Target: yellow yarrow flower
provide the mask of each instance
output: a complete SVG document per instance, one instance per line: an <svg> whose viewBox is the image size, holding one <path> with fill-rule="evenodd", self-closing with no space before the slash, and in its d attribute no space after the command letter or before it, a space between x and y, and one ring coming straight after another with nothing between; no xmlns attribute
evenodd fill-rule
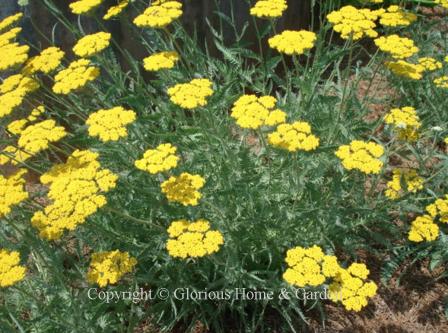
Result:
<svg viewBox="0 0 448 333"><path fill-rule="evenodd" d="M384 52L388 53L395 59L404 59L410 57L418 52L419 48L414 45L414 41L408 38L397 36L399 35L393 34L395 35L383 36L375 39L374 41L377 46Z"/></svg>
<svg viewBox="0 0 448 333"><path fill-rule="evenodd" d="M420 118L417 114L416 110L412 107L407 106L405 107L392 109L384 118L385 122L390 125L394 126L396 134L400 140L414 141L418 139L419 135L418 130L421 126Z"/></svg>
<svg viewBox="0 0 448 333"><path fill-rule="evenodd" d="M443 68L442 67L442 63L431 57L423 57L418 59L418 64L422 66L423 67L425 71L432 71Z"/></svg>
<svg viewBox="0 0 448 333"><path fill-rule="evenodd" d="M9 28L23 17L23 13L19 12L19 13L14 14L7 17L0 21L0 31L5 30L3 29Z"/></svg>
<svg viewBox="0 0 448 333"><path fill-rule="evenodd" d="M440 5L445 8L448 8L448 0L434 0L435 3Z"/></svg>
<svg viewBox="0 0 448 333"><path fill-rule="evenodd" d="M23 150L19 148L12 146L6 146L0 153L0 165L4 165L10 162L11 162L12 165L17 165L24 162L28 159L32 157L33 156L29 154Z"/></svg>
<svg viewBox="0 0 448 333"><path fill-rule="evenodd" d="M448 194L447 196L446 194L444 199L440 198L436 200L433 204L427 205L426 210L432 218L437 219L441 222L444 223L448 223Z"/></svg>
<svg viewBox="0 0 448 333"><path fill-rule="evenodd" d="M42 184L49 184L48 198L53 202L40 211L36 211L31 220L32 225L38 229L41 237L51 240L59 239L65 230L73 230L80 224L85 223L86 219L107 203L107 199L103 194L109 191L115 187L118 177L109 170L101 168L98 158L98 154L87 150L83 151L75 150L68 159L66 163L53 166L48 172L42 175L40 179Z"/></svg>
<svg viewBox="0 0 448 333"><path fill-rule="evenodd" d="M119 2L118 5L110 7L107 12L103 17L104 20L108 20L116 16L117 16L129 5L130 1L128 0L123 0Z"/></svg>
<svg viewBox="0 0 448 333"><path fill-rule="evenodd" d="M220 231L210 230L210 223L205 220L201 219L191 223L185 220L173 221L168 229L169 238L166 244L166 247L169 255L175 258L183 258L181 259L202 257L217 252L224 243L224 238Z"/></svg>
<svg viewBox="0 0 448 333"><path fill-rule="evenodd" d="M130 110L126 110L122 107L116 107L109 109L101 109L94 113L90 114L85 124L88 125L88 132L91 137L99 137L101 141L105 142L110 141L116 141L123 137L127 136L127 132L126 125L127 125L135 121L136 115L134 111Z"/></svg>
<svg viewBox="0 0 448 333"><path fill-rule="evenodd" d="M57 73L55 77L55 83L53 87L53 91L58 94L68 94L74 91L83 87L88 83L96 79L100 73L100 69L91 65L91 61L87 59L80 59L72 62L69 67Z"/></svg>
<svg viewBox="0 0 448 333"><path fill-rule="evenodd" d="M91 11L99 6L103 1L104 0L78 0L80 1L76 1L69 4L70 10L71 8L72 13L80 15L81 14L85 14Z"/></svg>
<svg viewBox="0 0 448 333"><path fill-rule="evenodd" d="M161 188L162 192L167 196L168 201L173 202L177 202L185 206L191 205L192 206L196 206L198 202L202 195L198 190L204 186L205 182L204 178L198 175L193 175L185 172L177 176L172 176L161 184Z"/></svg>
<svg viewBox="0 0 448 333"><path fill-rule="evenodd" d="M0 47L0 54L2 55L0 58L0 70L8 70L13 68L24 63L28 58L29 46L25 45L20 45L17 43L8 43Z"/></svg>
<svg viewBox="0 0 448 333"><path fill-rule="evenodd" d="M339 147L335 154L341 161L344 168L348 170L356 169L366 174L378 174L381 170L383 163L379 158L384 154L384 148L379 144L372 142L366 142L358 140L354 140L348 145L344 145Z"/></svg>
<svg viewBox="0 0 448 333"><path fill-rule="evenodd" d="M162 28L169 24L173 21L178 18L182 15L182 3L178 1L164 0L156 0L140 15L135 18L133 22L139 27L143 27Z"/></svg>
<svg viewBox="0 0 448 333"><path fill-rule="evenodd" d="M440 88L448 88L448 76L442 76L440 77L433 80L435 81L433 81L436 86Z"/></svg>
<svg viewBox="0 0 448 333"><path fill-rule="evenodd" d="M277 103L277 99L270 96L257 97L256 95L242 95L234 104L232 110L231 117L235 119L238 125L243 128L257 129L263 126L273 126L279 124L284 123L286 119L286 113L279 109L275 108L275 104Z"/></svg>
<svg viewBox="0 0 448 333"><path fill-rule="evenodd" d="M169 69L173 68L179 59L179 55L174 51L169 52L168 50L164 52L160 52L152 55L144 59L144 68L148 71L157 71L163 69Z"/></svg>
<svg viewBox="0 0 448 333"><path fill-rule="evenodd" d="M20 256L19 252L14 251L10 251L6 249L0 248L0 287L3 288L11 286L17 283L25 278L26 268L20 264Z"/></svg>
<svg viewBox="0 0 448 333"><path fill-rule="evenodd" d="M15 135L19 135L24 129L28 123L28 119L17 119L19 120L12 121L12 122L8 124L7 129L10 132Z"/></svg>
<svg viewBox="0 0 448 333"><path fill-rule="evenodd" d="M134 257L130 256L128 252L121 252L118 250L113 251L93 253L87 276L88 283L96 284L100 287L104 287L111 284L115 284L126 274L131 272L138 261Z"/></svg>
<svg viewBox="0 0 448 333"><path fill-rule="evenodd" d="M144 154L142 159L135 161L135 165L138 169L146 171L151 174L155 174L167 171L177 167L178 162L179 158L176 154L177 148L168 143L164 143L166 144L161 144L154 149L147 150Z"/></svg>
<svg viewBox="0 0 448 333"><path fill-rule="evenodd" d="M420 80L423 76L423 72L425 71L425 67L419 64L414 64L407 62L403 60L397 60L399 61L391 62L386 62L386 66L395 74L399 76L405 77L414 80Z"/></svg>
<svg viewBox="0 0 448 333"><path fill-rule="evenodd" d="M366 280L370 272L364 264L357 263L353 263L346 269L340 269L336 275L334 280L329 287L329 296L332 301L337 302L341 302L347 310L352 310L357 312L367 305L369 297L370 298L376 295L377 289L377 285L372 281L367 282Z"/></svg>
<svg viewBox="0 0 448 333"><path fill-rule="evenodd" d="M287 4L286 0L258 0L255 4L250 10L250 15L255 16L259 18L276 18L281 17L283 13L287 8Z"/></svg>
<svg viewBox="0 0 448 333"><path fill-rule="evenodd" d="M17 74L8 77L4 80L0 86L0 105L2 106L0 109L0 118L8 115L13 112L14 109L22 104L23 100L27 94L32 92L36 90L39 86L38 82L32 79L21 74Z"/></svg>
<svg viewBox="0 0 448 333"><path fill-rule="evenodd" d="M303 54L312 48L313 48L316 40L316 34L313 32L304 30L296 31L286 30L281 33L270 38L269 38L268 42L270 47L277 50L278 52L287 54L288 55L299 55Z"/></svg>
<svg viewBox="0 0 448 333"><path fill-rule="evenodd" d="M12 44L12 40L14 40L22 30L22 28L18 27L17 27L9 30L0 34L0 47L6 46Z"/></svg>
<svg viewBox="0 0 448 333"><path fill-rule="evenodd" d="M18 146L28 153L34 155L48 148L50 143L56 142L65 137L67 133L64 128L60 126L56 126L56 122L52 119L48 119L38 123L31 125L27 127L22 131L18 140Z"/></svg>
<svg viewBox="0 0 448 333"><path fill-rule="evenodd" d="M379 22L384 26L389 26L393 27L400 26L407 26L416 21L417 17L415 14L406 12L402 10L403 9L396 5L392 5L387 8L385 12L381 14Z"/></svg>
<svg viewBox="0 0 448 333"><path fill-rule="evenodd" d="M438 225L434 223L434 221L432 217L428 215L424 215L418 217L412 222L410 230L408 234L408 239L413 242L432 241L438 238L439 233L439 229Z"/></svg>
<svg viewBox="0 0 448 333"><path fill-rule="evenodd" d="M373 38L377 37L378 33L374 29L377 27L375 22L382 13L384 13L384 9L377 10L363 9L358 9L349 5L350 6L345 6L336 11L333 11L327 15L327 19L333 26L333 30L340 33L342 39L347 39L352 38L352 40L357 40L366 36Z"/></svg>
<svg viewBox="0 0 448 333"><path fill-rule="evenodd" d="M43 106L38 106L32 110L30 114L27 118L28 121L33 121L37 120L37 118L45 112L45 107Z"/></svg>
<svg viewBox="0 0 448 333"><path fill-rule="evenodd" d="M394 200L398 199L403 196L406 192L415 193L418 191L423 189L423 185L424 181L418 174L416 170L394 169L393 172L392 180L387 183L387 188L384 194L390 199ZM404 189L402 185L406 185Z"/></svg>
<svg viewBox="0 0 448 333"><path fill-rule="evenodd" d="M80 57L89 57L98 53L102 51L110 45L111 34L104 32L99 32L93 34L87 35L78 40L78 41L73 48L74 53Z"/></svg>
<svg viewBox="0 0 448 333"><path fill-rule="evenodd" d="M40 72L47 74L51 72L57 68L61 63L62 59L65 54L60 48L56 47L50 47L43 50L39 55L32 58L26 63L24 69L23 67L22 73L28 75Z"/></svg>
<svg viewBox="0 0 448 333"><path fill-rule="evenodd" d="M174 86L169 88L167 92L170 97L170 99L173 103L186 109L193 109L207 104L207 98L213 94L212 86L212 82L207 79L194 79L188 83L181 84L177 84Z"/></svg>
<svg viewBox="0 0 448 333"><path fill-rule="evenodd" d="M7 178L0 174L0 218L10 213L13 205L14 206L20 203L24 200L28 198L28 193L24 190L25 180L22 176L28 172L24 169L20 169L19 171Z"/></svg>
<svg viewBox="0 0 448 333"><path fill-rule="evenodd" d="M275 131L268 135L268 142L272 145L280 148L285 149L291 152L295 152L299 150L309 151L314 150L319 146L319 138L311 133L311 126L306 122L297 121L290 124L280 124Z"/></svg>

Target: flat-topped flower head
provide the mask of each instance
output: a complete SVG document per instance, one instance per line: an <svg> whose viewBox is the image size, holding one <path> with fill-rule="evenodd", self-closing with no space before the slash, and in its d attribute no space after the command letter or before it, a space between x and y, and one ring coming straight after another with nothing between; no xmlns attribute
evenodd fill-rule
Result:
<svg viewBox="0 0 448 333"><path fill-rule="evenodd" d="M177 167L178 162L179 158L176 154L177 148L169 143L161 144L154 149L147 150L144 154L142 159L135 161L135 165L138 169L146 171L151 174L155 174L167 171Z"/></svg>
<svg viewBox="0 0 448 333"><path fill-rule="evenodd" d="M433 81L436 86L440 88L448 88L448 76L442 76L440 77L433 80L435 81Z"/></svg>
<svg viewBox="0 0 448 333"><path fill-rule="evenodd" d="M19 12L19 13L14 14L7 17L0 21L0 32L8 28L9 28L16 23L23 17L23 13Z"/></svg>
<svg viewBox="0 0 448 333"><path fill-rule="evenodd" d="M300 150L309 151L315 150L319 145L319 138L312 134L311 127L307 122L297 121L290 124L280 124L275 131L268 135L268 142L272 145L280 148L285 149L291 152L295 152Z"/></svg>
<svg viewBox="0 0 448 333"><path fill-rule="evenodd" d="M442 63L431 57L422 57L418 59L418 64L422 66L423 67L425 71L432 71L437 70L442 68Z"/></svg>
<svg viewBox="0 0 448 333"><path fill-rule="evenodd" d="M380 19L379 21L381 25L386 26L394 27L401 26L407 26L417 20L417 16L412 13L406 12L400 7L396 5L392 5L387 8L385 12L380 15Z"/></svg>
<svg viewBox="0 0 448 333"><path fill-rule="evenodd" d="M74 53L80 57L89 57L96 54L100 52L106 48L110 45L111 34L104 32L100 32L88 35L87 35L78 40L77 44L73 48Z"/></svg>
<svg viewBox="0 0 448 333"><path fill-rule="evenodd" d="M18 140L18 146L28 153L34 155L48 148L50 143L56 142L68 135L63 126L57 126L55 121L51 119L48 119L29 126L22 131Z"/></svg>
<svg viewBox="0 0 448 333"><path fill-rule="evenodd" d="M170 69L175 66L179 59L179 55L174 51L166 51L162 52L156 53L144 59L144 68L148 71L157 71L163 69Z"/></svg>
<svg viewBox="0 0 448 333"><path fill-rule="evenodd" d="M419 64L414 64L407 62L403 60L397 60L399 61L391 62L386 62L386 65L389 70L396 75L410 79L415 80L420 80L423 76L423 72L425 71L425 67Z"/></svg>
<svg viewBox="0 0 448 333"><path fill-rule="evenodd" d="M387 188L384 194L390 199L394 200L398 199L407 193L415 193L418 191L423 189L423 185L424 181L418 174L416 170L410 169L411 170L403 169L394 169L392 179L387 184ZM403 185L405 186L403 189Z"/></svg>
<svg viewBox="0 0 448 333"><path fill-rule="evenodd" d="M130 0L122 0L115 6L110 7L107 12L103 17L104 20L108 20L119 15L129 4L130 2Z"/></svg>
<svg viewBox="0 0 448 333"><path fill-rule="evenodd" d="M433 217L429 215L422 215L424 216L419 216L412 222L410 230L408 234L408 239L413 242L433 241L438 238L439 232L439 227L434 221Z"/></svg>
<svg viewBox="0 0 448 333"><path fill-rule="evenodd" d="M25 278L26 270L24 266L20 265L20 256L19 252L15 251L10 251L6 249L0 248L0 287L3 288L9 287L19 282Z"/></svg>
<svg viewBox="0 0 448 333"><path fill-rule="evenodd" d="M87 276L88 283L96 284L100 287L116 284L125 274L132 272L132 271L137 263L137 261L134 257L130 256L128 252L122 252L118 250L113 251L93 253Z"/></svg>
<svg viewBox="0 0 448 333"><path fill-rule="evenodd" d="M434 0L434 3L438 4L443 7L448 9L448 0Z"/></svg>
<svg viewBox="0 0 448 333"><path fill-rule="evenodd" d="M104 1L102 0L79 0L73 2L69 4L70 10L71 8L72 13L80 15L81 14L86 14L95 9Z"/></svg>
<svg viewBox="0 0 448 333"><path fill-rule="evenodd" d="M448 193L444 198L440 198L436 199L434 203L427 206L426 209L430 216L442 223L448 223Z"/></svg>
<svg viewBox="0 0 448 333"><path fill-rule="evenodd" d="M7 129L9 132L15 135L20 135L27 125L28 123L28 119L17 119L19 120L15 120L8 124Z"/></svg>
<svg viewBox="0 0 448 333"><path fill-rule="evenodd" d="M173 221L168 229L169 238L166 244L167 251L172 257L185 259L202 257L217 252L224 243L224 239L220 231L210 230L210 223L205 220L201 219L193 222L189 222L184 220Z"/></svg>
<svg viewBox="0 0 448 333"><path fill-rule="evenodd" d="M28 60L22 72L28 75L33 74L39 72L47 74L54 70L60 65L63 58L65 54L60 48L56 47L50 47L42 50L40 54Z"/></svg>
<svg viewBox="0 0 448 333"><path fill-rule="evenodd" d="M392 109L384 118L386 123L393 126L398 138L401 140L410 141L414 141L418 139L419 135L418 130L421 126L420 119L416 111L413 107L406 106L406 107Z"/></svg>
<svg viewBox="0 0 448 333"><path fill-rule="evenodd" d="M182 15L182 3L178 1L166 0L159 0L152 2L151 6L146 9L143 13L135 18L133 22L139 27L143 27L162 28L166 26L171 23Z"/></svg>
<svg viewBox="0 0 448 333"><path fill-rule="evenodd" d="M162 192L167 196L168 201L172 202L176 202L181 204L185 206L196 206L203 195L198 191L206 184L204 178L199 175L193 175L185 172L177 176L172 176L161 184L161 188Z"/></svg>
<svg viewBox="0 0 448 333"><path fill-rule="evenodd" d="M4 165L8 163L10 163L13 165L19 165L27 160L33 156L21 149L11 145L5 147L1 152L0 150L0 165Z"/></svg>
<svg viewBox="0 0 448 333"><path fill-rule="evenodd" d="M25 180L22 176L28 172L24 169L20 169L19 171L9 177L5 177L0 174L0 218L10 213L13 206L14 206L20 203L24 200L28 198L28 194L25 190L24 186L25 184Z"/></svg>
<svg viewBox="0 0 448 333"><path fill-rule="evenodd" d="M342 39L347 39L352 38L352 40L357 40L366 37L376 38L378 34L374 29L377 27L375 22L384 11L383 9L379 10L362 9L358 9L352 6L348 5L330 13L327 16L328 21L333 25L333 30L340 33Z"/></svg>
<svg viewBox="0 0 448 333"><path fill-rule="evenodd" d="M167 92L170 97L170 99L173 103L186 109L193 109L207 104L207 98L213 94L212 86L212 82L207 79L194 79L188 83L178 84L174 86L169 88Z"/></svg>
<svg viewBox="0 0 448 333"><path fill-rule="evenodd" d="M250 10L250 14L259 18L264 18L269 19L281 17L283 13L287 8L287 4L286 0L258 0L255 4Z"/></svg>
<svg viewBox="0 0 448 333"><path fill-rule="evenodd" d="M99 68L91 65L91 61L87 59L80 59L72 62L69 67L57 73L55 77L55 83L53 87L53 91L58 94L68 94L79 89L83 87L88 83L96 79L100 73Z"/></svg>
<svg viewBox="0 0 448 333"><path fill-rule="evenodd" d="M366 174L378 174L381 170L383 166L383 162L379 159L384 153L384 148L379 144L372 142L366 142L358 140L354 140L348 145L344 145L339 147L335 154L341 161L344 168L348 170L356 169Z"/></svg>
<svg viewBox="0 0 448 333"><path fill-rule="evenodd" d="M26 95L36 90L39 86L38 82L31 78L25 76L21 74L16 74L10 76L4 80L0 86L0 118L1 118L10 114L14 111L15 108L21 105Z"/></svg>
<svg viewBox="0 0 448 333"><path fill-rule="evenodd" d="M314 32L303 30L297 31L287 30L273 37L269 38L268 42L270 47L277 50L278 52L287 54L288 55L300 55L305 53L312 48L313 48L316 40L316 35Z"/></svg>
<svg viewBox="0 0 448 333"><path fill-rule="evenodd" d="M285 122L286 118L286 113L283 111L275 107L277 100L276 98L269 96L264 96L258 97L255 95L242 95L234 104L232 110L231 117L235 119L238 125L243 128L257 129L263 126L273 126Z"/></svg>
<svg viewBox="0 0 448 333"><path fill-rule="evenodd" d="M89 115L88 119L85 121L88 126L88 132L91 137L99 137L101 141L105 142L112 141L116 141L128 135L126 125L130 124L135 121L136 117L135 111L127 110L122 107L116 107L109 109L101 109Z"/></svg>
<svg viewBox="0 0 448 333"><path fill-rule="evenodd" d="M377 291L377 285L372 281L367 281L367 278L370 273L365 264L353 263L346 269L341 268L334 278L334 280L329 287L329 298L335 302L341 302L346 309L358 312L368 304L368 299L374 297Z"/></svg>
<svg viewBox="0 0 448 333"><path fill-rule="evenodd" d="M375 39L374 41L381 51L388 53L395 59L403 59L408 58L415 54L419 51L419 48L415 46L414 41L408 38L397 36L399 35L393 34L395 35L383 36Z"/></svg>
<svg viewBox="0 0 448 333"><path fill-rule="evenodd" d="M0 47L0 54L2 55L0 58L0 70L8 70L18 66L24 63L28 59L29 45L20 45L15 42L13 43L7 43L1 46ZM1 37L0 42L1 44Z"/></svg>

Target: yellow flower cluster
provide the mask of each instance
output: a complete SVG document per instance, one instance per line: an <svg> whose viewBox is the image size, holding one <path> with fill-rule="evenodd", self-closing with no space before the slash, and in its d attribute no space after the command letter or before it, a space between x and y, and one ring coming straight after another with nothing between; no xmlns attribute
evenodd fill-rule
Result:
<svg viewBox="0 0 448 333"><path fill-rule="evenodd" d="M299 287L312 286L316 287L324 283L327 278L335 276L339 270L340 267L335 256L324 255L322 249L318 246L315 245L309 248L297 247L288 250L285 260L288 266L287 270L283 273L283 279L290 284Z"/></svg>
<svg viewBox="0 0 448 333"><path fill-rule="evenodd" d="M275 108L275 104L277 103L277 99L270 96L257 97L256 95L243 95L234 103L231 115L240 127L245 128L257 129L263 126L273 126L279 124L284 123L286 119L286 113L279 109Z"/></svg>
<svg viewBox="0 0 448 333"><path fill-rule="evenodd" d="M119 2L118 5L110 7L107 12L103 17L104 20L108 20L120 14L129 4L129 0L123 0Z"/></svg>
<svg viewBox="0 0 448 333"><path fill-rule="evenodd" d="M194 79L188 83L181 84L177 84L174 86L169 88L167 92L172 102L177 105L187 109L193 109L200 106L205 106L207 102L206 98L213 94L212 86L212 82L207 79Z"/></svg>
<svg viewBox="0 0 448 333"><path fill-rule="evenodd" d="M414 45L414 41L408 38L397 36L399 35L393 34L395 35L384 36L374 39L375 44L379 47L379 49L390 54L394 59L404 59L410 57L419 51L419 48Z"/></svg>
<svg viewBox="0 0 448 333"><path fill-rule="evenodd" d="M93 34L87 35L78 40L73 49L74 53L80 57L89 57L96 54L100 52L106 48L110 45L111 34L106 32L99 32Z"/></svg>
<svg viewBox="0 0 448 333"><path fill-rule="evenodd" d="M445 8L448 8L448 0L434 0L434 3L438 4Z"/></svg>
<svg viewBox="0 0 448 333"><path fill-rule="evenodd" d="M163 193L167 196L168 201L173 202L177 202L185 206L191 205L192 206L196 206L199 200L203 195L198 191L204 186L205 182L204 178L199 175L193 175L185 172L177 176L172 176L161 184L161 189Z"/></svg>
<svg viewBox="0 0 448 333"><path fill-rule="evenodd" d="M173 21L178 18L182 15L182 3L178 1L166 0L156 0L140 15L135 18L133 22L139 27L143 27L162 28L169 24Z"/></svg>
<svg viewBox="0 0 448 333"><path fill-rule="evenodd" d="M17 107L21 105L26 95L36 90L40 85L34 80L21 74L18 74L7 77L0 86L0 119L5 116L9 115Z"/></svg>
<svg viewBox="0 0 448 333"><path fill-rule="evenodd" d="M84 223L87 217L93 214L101 207L107 203L106 197L102 193L107 192L116 186L117 176L107 169L102 169L98 160L98 154L88 150L83 151L75 150L68 159L66 163L53 166L48 172L42 175L40 179L43 184L49 184L49 189L48 196L53 202L49 205L45 207L43 211L37 211L32 218L32 225L39 230L41 237L52 240L60 238L65 230L74 230L78 224Z"/></svg>
<svg viewBox="0 0 448 333"><path fill-rule="evenodd" d="M399 139L404 140L410 141L414 141L419 138L418 130L421 126L420 118L418 116L416 110L412 107L406 106L408 107L396 108L392 109L384 118L385 122L390 125L393 125L396 133Z"/></svg>
<svg viewBox="0 0 448 333"><path fill-rule="evenodd" d="M387 183L387 188L384 194L390 199L394 200L398 199L403 196L406 192L415 193L423 188L424 180L418 174L416 170L393 169L393 173L392 180ZM402 184L406 186L405 190L402 188Z"/></svg>
<svg viewBox="0 0 448 333"><path fill-rule="evenodd" d="M88 126L88 132L91 137L99 137L101 141L105 142L110 141L116 141L123 137L127 136L127 131L126 126L136 120L136 113L131 110L126 110L122 107L116 107L109 109L101 109L94 113L90 114L86 122Z"/></svg>
<svg viewBox="0 0 448 333"><path fill-rule="evenodd" d="M440 77L435 79L434 82L435 85L440 88L448 88L448 76L442 76Z"/></svg>
<svg viewBox="0 0 448 333"><path fill-rule="evenodd" d="M272 145L280 148L285 149L291 152L295 152L299 150L309 151L314 150L319 146L319 138L311 133L311 126L306 122L297 121L290 124L280 124L275 131L268 135L268 142Z"/></svg>
<svg viewBox="0 0 448 333"><path fill-rule="evenodd" d="M24 188L25 181L22 176L27 172L25 169L21 169L16 173L7 178L0 174L0 218L10 213L12 206L16 205L28 198L28 194Z"/></svg>
<svg viewBox="0 0 448 333"><path fill-rule="evenodd" d="M45 108L43 106L39 106L39 107L33 109L29 116L26 118L13 121L7 126L8 131L15 135L20 135L29 123L35 121L41 114L45 112Z"/></svg>
<svg viewBox="0 0 448 333"><path fill-rule="evenodd" d="M20 265L20 256L19 252L9 250L0 248L0 287L5 288L13 285L25 278L26 268Z"/></svg>
<svg viewBox="0 0 448 333"><path fill-rule="evenodd" d="M408 234L408 239L413 242L432 241L438 238L439 232L439 227L434 221L432 217L428 215L422 215L424 216L419 216L412 222L410 230Z"/></svg>
<svg viewBox="0 0 448 333"><path fill-rule="evenodd" d="M379 10L359 9L349 5L350 6L345 6L336 11L333 11L327 15L327 19L333 26L333 30L340 33L342 39L349 39L350 37L354 40L360 39L366 36L373 38L377 37L378 33L374 29L377 27L375 22L384 11L383 9Z"/></svg>
<svg viewBox="0 0 448 333"><path fill-rule="evenodd" d="M443 68L442 67L442 63L431 57L423 57L418 59L418 64L422 66L423 67L425 71L432 71Z"/></svg>
<svg viewBox="0 0 448 333"><path fill-rule="evenodd" d="M0 54L2 55L0 58L0 70L7 70L24 63L28 58L29 46L25 45L20 45L16 42L11 41L16 38L17 34L21 31L21 28L14 28L0 35Z"/></svg>
<svg viewBox="0 0 448 333"><path fill-rule="evenodd" d="M67 135L64 127L56 126L56 121L49 119L29 126L24 129L21 133L18 142L18 146L28 153L34 155L38 153L43 150L47 149L50 142L56 142Z"/></svg>
<svg viewBox="0 0 448 333"><path fill-rule="evenodd" d="M166 247L170 256L184 259L201 257L212 254L218 251L224 242L223 236L220 231L210 230L210 223L205 220L201 219L191 223L185 220L173 221L167 231L170 238L167 242Z"/></svg>
<svg viewBox="0 0 448 333"><path fill-rule="evenodd" d="M148 71L157 71L163 69L169 69L173 68L179 59L179 55L174 51L169 52L160 52L152 55L144 59L144 68Z"/></svg>
<svg viewBox="0 0 448 333"><path fill-rule="evenodd" d="M358 263L353 263L346 269L340 269L336 275L334 280L329 287L329 298L335 302L341 302L347 310L359 311L367 305L367 300L377 294L377 285L372 281L367 282L366 280L370 272L364 264Z"/></svg>
<svg viewBox="0 0 448 333"><path fill-rule="evenodd" d="M274 18L281 17L283 13L287 8L287 4L286 0L258 0L255 4L250 10L250 14L259 18Z"/></svg>
<svg viewBox="0 0 448 333"><path fill-rule="evenodd" d="M0 165L4 165L10 162L14 165L20 164L20 163L24 162L32 156L19 148L12 146L6 146L0 153Z"/></svg>
<svg viewBox="0 0 448 333"><path fill-rule="evenodd" d="M118 249L113 251L93 253L87 276L88 282L93 284L95 283L102 287L104 287L110 284L115 284L126 274L131 272L137 263L137 260L126 252L120 252Z"/></svg>
<svg viewBox="0 0 448 333"><path fill-rule="evenodd" d="M50 47L45 49L38 55L30 59L26 64L22 72L23 73L28 75L40 72L47 74L51 72L57 68L61 63L62 59L66 53L57 47Z"/></svg>
<svg viewBox="0 0 448 333"><path fill-rule="evenodd" d="M406 12L402 10L403 9L396 5L392 5L387 8L385 12L381 14L379 22L384 26L389 26L393 27L400 26L409 26L412 22L416 21L417 17L415 14Z"/></svg>
<svg viewBox="0 0 448 333"><path fill-rule="evenodd" d="M367 174L378 174L381 170L383 163L379 158L384 154L384 148L379 144L372 142L366 142L358 140L354 140L348 145L343 145L339 147L335 154L342 162L345 169L349 170L356 169Z"/></svg>
<svg viewBox="0 0 448 333"><path fill-rule="evenodd" d="M0 31L10 27L17 22L23 17L23 13L19 12L19 13L14 14L7 17L0 21Z"/></svg>
<svg viewBox="0 0 448 333"><path fill-rule="evenodd" d="M87 59L80 59L72 62L69 67L57 73L55 77L55 83L53 87L53 91L58 94L68 94L73 91L78 89L84 87L87 83L96 79L100 73L100 69L91 65L91 61Z"/></svg>
<svg viewBox="0 0 448 333"><path fill-rule="evenodd" d="M71 8L72 13L80 15L81 14L85 14L96 8L101 4L103 0L79 0L69 4L70 10Z"/></svg>
<svg viewBox="0 0 448 333"><path fill-rule="evenodd" d="M155 174L167 171L178 166L177 165L180 158L176 155L177 148L168 143L160 144L160 145L154 149L147 150L144 154L142 159L135 161L135 165L138 169L146 171L151 174Z"/></svg>
<svg viewBox="0 0 448 333"><path fill-rule="evenodd" d="M286 30L281 33L270 38L269 38L268 42L270 47L277 50L278 52L287 54L288 55L299 55L303 54L310 49L314 47L314 44L316 40L316 33L304 30L296 31Z"/></svg>
<svg viewBox="0 0 448 333"><path fill-rule="evenodd" d="M403 60L397 60L399 61L391 62L386 62L386 66L395 74L399 76L405 77L414 80L419 80L423 77L423 73L425 69L422 65L418 64L414 64L407 62Z"/></svg>
<svg viewBox="0 0 448 333"><path fill-rule="evenodd" d="M437 219L437 217L439 221L443 223L448 223L448 195L445 195L445 199L438 198L434 203L427 206L426 209L429 214L432 218Z"/></svg>

